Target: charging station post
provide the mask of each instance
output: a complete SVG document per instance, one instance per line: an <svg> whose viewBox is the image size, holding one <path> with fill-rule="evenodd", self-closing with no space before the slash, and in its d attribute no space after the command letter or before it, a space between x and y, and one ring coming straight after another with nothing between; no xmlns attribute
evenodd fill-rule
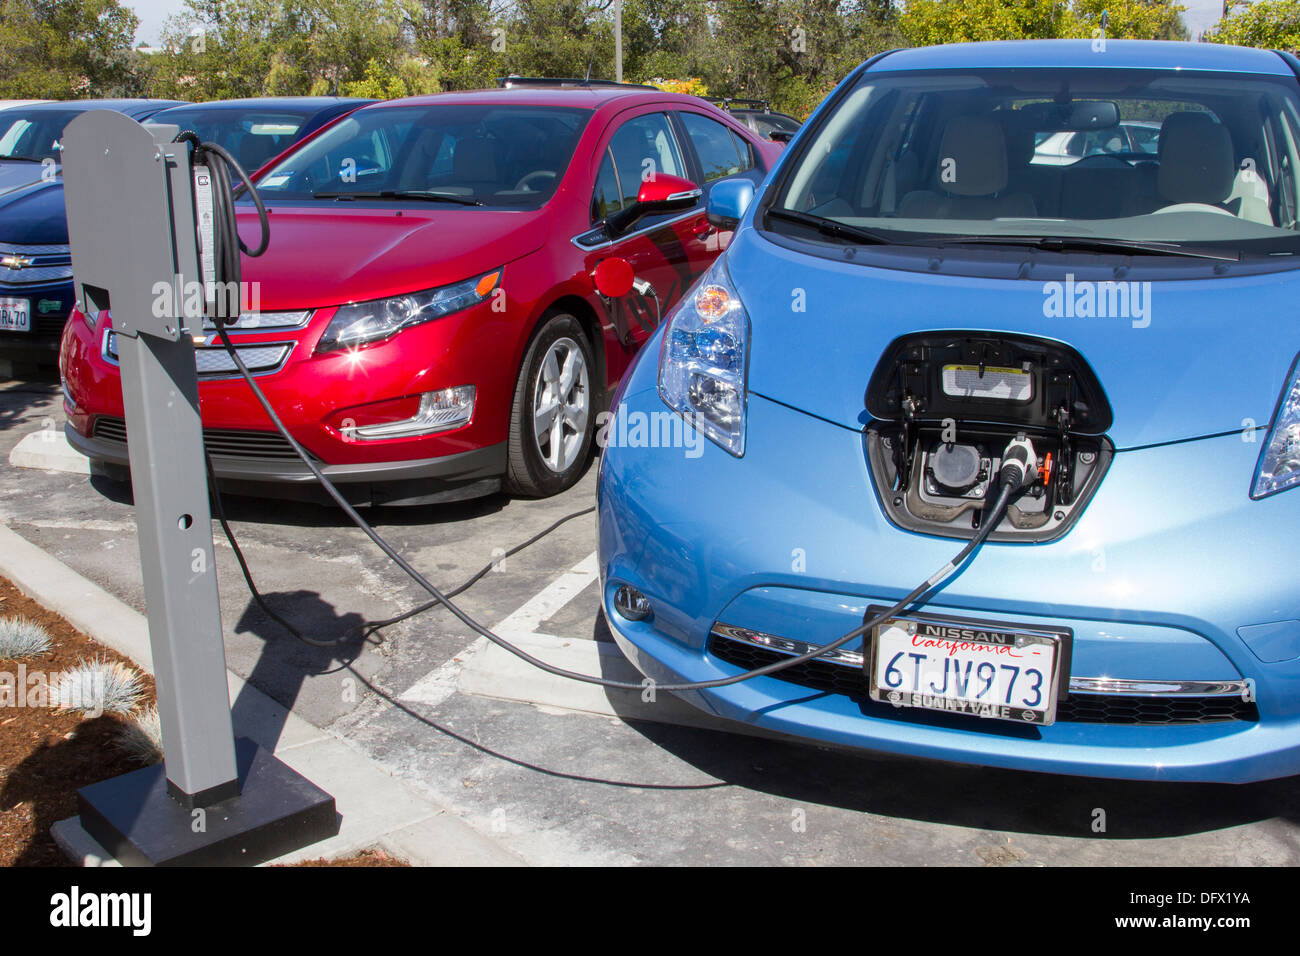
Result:
<svg viewBox="0 0 1300 956"><path fill-rule="evenodd" d="M200 260L194 181L188 144L174 142L176 126L143 126L117 112L96 109L70 122L63 138L63 175L77 306L92 319L110 312L119 358L141 563L165 759L163 764L86 787L79 792L80 819L85 830L122 862L138 864L256 863L336 834L339 826L333 798L249 740L233 738L199 403L194 337L203 335L206 286Z"/></svg>

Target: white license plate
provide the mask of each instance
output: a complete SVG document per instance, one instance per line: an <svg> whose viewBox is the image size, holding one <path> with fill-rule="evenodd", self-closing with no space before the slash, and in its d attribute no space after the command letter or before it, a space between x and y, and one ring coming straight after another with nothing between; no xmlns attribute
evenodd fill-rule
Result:
<svg viewBox="0 0 1300 956"><path fill-rule="evenodd" d="M1063 653L1070 632L1065 629L1042 631L1001 624L920 615L893 618L875 628L867 670L870 698L895 705L1043 725L1052 724L1055 718Z"/></svg>
<svg viewBox="0 0 1300 956"><path fill-rule="evenodd" d="M31 330L30 313L30 300L17 298L0 298L0 331L13 331L26 332Z"/></svg>

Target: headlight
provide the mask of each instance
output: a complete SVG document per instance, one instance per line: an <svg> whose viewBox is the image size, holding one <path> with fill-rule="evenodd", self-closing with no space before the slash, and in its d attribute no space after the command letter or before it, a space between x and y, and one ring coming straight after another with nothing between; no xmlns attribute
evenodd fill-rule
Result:
<svg viewBox="0 0 1300 956"><path fill-rule="evenodd" d="M500 285L502 269L485 275L431 290L372 301L341 306L329 324L316 347L317 352L347 348L384 339L408 327L443 317L482 302Z"/></svg>
<svg viewBox="0 0 1300 956"><path fill-rule="evenodd" d="M720 257L669 318L661 349L659 375L659 392L662 400L723 449L738 457L744 455L749 319Z"/></svg>
<svg viewBox="0 0 1300 956"><path fill-rule="evenodd" d="M1294 361L1274 414L1271 428L1258 462L1251 498L1259 499L1300 485L1300 354Z"/></svg>

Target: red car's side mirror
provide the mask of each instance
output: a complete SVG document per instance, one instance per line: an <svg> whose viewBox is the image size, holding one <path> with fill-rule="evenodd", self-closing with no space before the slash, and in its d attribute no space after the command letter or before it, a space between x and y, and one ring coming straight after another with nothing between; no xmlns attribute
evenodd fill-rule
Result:
<svg viewBox="0 0 1300 956"><path fill-rule="evenodd" d="M702 190L694 183L684 178L661 173L653 175L641 183L636 202L610 215L606 222L611 236L616 237L629 231L638 221L647 216L691 209L702 197Z"/></svg>

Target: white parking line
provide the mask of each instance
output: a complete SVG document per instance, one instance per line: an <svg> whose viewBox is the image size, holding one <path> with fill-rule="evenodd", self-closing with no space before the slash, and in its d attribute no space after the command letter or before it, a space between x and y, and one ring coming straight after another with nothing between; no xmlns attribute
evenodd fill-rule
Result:
<svg viewBox="0 0 1300 956"><path fill-rule="evenodd" d="M532 636L538 635L540 625L553 616L586 588L598 575L597 552L592 552L589 556L567 571L497 625L494 632L505 638Z"/></svg>
<svg viewBox="0 0 1300 956"><path fill-rule="evenodd" d="M494 632L507 640L516 641L532 637L551 637L538 632L539 627L582 592L598 575L597 552L592 553L568 570L495 626ZM438 705L456 693L461 671L465 663L489 645L486 639L480 637L458 654L414 683L398 698L404 702Z"/></svg>

